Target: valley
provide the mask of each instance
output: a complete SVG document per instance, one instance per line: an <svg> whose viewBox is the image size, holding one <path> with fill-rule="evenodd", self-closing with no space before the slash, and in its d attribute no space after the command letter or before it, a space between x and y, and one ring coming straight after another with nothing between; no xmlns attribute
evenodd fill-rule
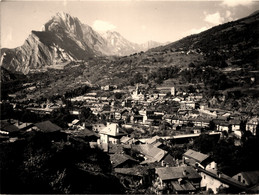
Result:
<svg viewBox="0 0 259 195"><path fill-rule="evenodd" d="M238 20L217 25L203 32L185 37L177 41L167 44L150 41L144 44L132 43L113 30L100 34L88 25L81 23L79 19L63 12L59 12L43 25L42 31L32 31L22 46L13 49L1 48L1 86L0 107L1 111L0 150L2 156L0 170L5 179L2 183L1 193L31 193L120 194L176 194L181 193L204 194L213 193L217 194L258 193L259 176L257 156L259 139L259 59L258 51L259 45L259 12Z"/></svg>

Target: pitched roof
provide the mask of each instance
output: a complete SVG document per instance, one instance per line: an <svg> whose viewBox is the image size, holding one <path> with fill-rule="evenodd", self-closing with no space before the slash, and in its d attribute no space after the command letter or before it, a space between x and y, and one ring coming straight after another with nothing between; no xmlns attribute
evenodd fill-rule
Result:
<svg viewBox="0 0 259 195"><path fill-rule="evenodd" d="M171 183L173 187L176 191L194 191L197 189L187 180L183 181L182 183L180 183L177 181L172 181Z"/></svg>
<svg viewBox="0 0 259 195"><path fill-rule="evenodd" d="M154 143L159 139L161 138L159 136L155 136L150 139L147 139L146 142L148 144L153 144Z"/></svg>
<svg viewBox="0 0 259 195"><path fill-rule="evenodd" d="M167 155L166 155L164 159L163 159L165 163L170 164L168 165L174 166L175 164L175 159L169 154Z"/></svg>
<svg viewBox="0 0 259 195"><path fill-rule="evenodd" d="M141 145L137 145L133 146L134 148L144 155L145 155L146 159L145 161L141 162L141 164L146 164L156 162L160 162L165 156L168 152L162 149L155 147L151 144L139 144Z"/></svg>
<svg viewBox="0 0 259 195"><path fill-rule="evenodd" d="M191 149L188 150L188 151L183 154L183 156L185 156L189 158L191 158L195 160L200 163L207 159L208 157L209 159L209 156L205 154L195 151Z"/></svg>
<svg viewBox="0 0 259 195"><path fill-rule="evenodd" d="M13 125L6 121L1 121L0 130L5 131L10 133L13 132L19 131L19 128L14 125Z"/></svg>
<svg viewBox="0 0 259 195"><path fill-rule="evenodd" d="M130 148L130 146L129 145L117 144L113 144L112 143L108 144L109 146L109 152L110 154L115 153L119 154L120 153L124 153L124 148Z"/></svg>
<svg viewBox="0 0 259 195"><path fill-rule="evenodd" d="M180 178L197 179L201 178L201 177L194 168L190 166L185 166L187 167L164 167L156 168L156 172L161 179L164 180L176 180ZM183 173L186 172L186 175Z"/></svg>
<svg viewBox="0 0 259 195"><path fill-rule="evenodd" d="M258 183L259 183L259 170L255 171L253 171L241 172L241 173L248 183L248 185L254 185Z"/></svg>
<svg viewBox="0 0 259 195"><path fill-rule="evenodd" d="M94 132L87 129L82 129L84 130L81 130L73 132L73 136L74 135L78 137L91 137L92 136L99 137L99 135L98 135Z"/></svg>
<svg viewBox="0 0 259 195"><path fill-rule="evenodd" d="M53 132L57 131L62 130L62 128L53 123L49 121L42 121L44 122L37 123L34 125L38 128L39 128L40 131L47 132Z"/></svg>
<svg viewBox="0 0 259 195"><path fill-rule="evenodd" d="M135 162L139 162L130 156L125 154L111 154L110 157L111 163L112 161L112 166L116 168L118 166L129 160Z"/></svg>
<svg viewBox="0 0 259 195"><path fill-rule="evenodd" d="M202 168L198 167L195 168L202 172L222 182L223 183L227 184L242 190L246 190L247 189L245 184L242 183L233 178L229 177L229 176L222 173L220 174L220 178L218 175L216 171L217 170L206 170Z"/></svg>
<svg viewBox="0 0 259 195"><path fill-rule="evenodd" d="M134 139L126 136L123 136L120 140L121 143L125 143L132 139Z"/></svg>
<svg viewBox="0 0 259 195"><path fill-rule="evenodd" d="M128 168L115 168L115 173L117 173L125 175L139 176L142 177L148 173L148 170L149 168L141 166L136 166L138 167Z"/></svg>

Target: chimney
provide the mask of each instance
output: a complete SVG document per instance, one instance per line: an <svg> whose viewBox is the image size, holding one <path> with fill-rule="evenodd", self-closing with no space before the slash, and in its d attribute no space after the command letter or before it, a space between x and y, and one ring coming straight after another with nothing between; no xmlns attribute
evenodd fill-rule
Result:
<svg viewBox="0 0 259 195"><path fill-rule="evenodd" d="M217 175L220 179L221 178L221 174L223 174L219 171L217 171Z"/></svg>
<svg viewBox="0 0 259 195"><path fill-rule="evenodd" d="M183 176L187 176L187 171L185 169L183 172Z"/></svg>
<svg viewBox="0 0 259 195"><path fill-rule="evenodd" d="M181 185L183 181L183 179L181 178L179 178L178 181L179 184Z"/></svg>

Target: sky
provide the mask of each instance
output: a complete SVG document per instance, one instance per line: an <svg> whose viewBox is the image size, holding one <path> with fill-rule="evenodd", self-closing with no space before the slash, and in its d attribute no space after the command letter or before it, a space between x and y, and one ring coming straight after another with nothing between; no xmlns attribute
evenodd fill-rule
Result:
<svg viewBox="0 0 259 195"><path fill-rule="evenodd" d="M41 31L43 25L54 15L58 12L65 12L79 19L82 23L90 25L95 30L101 32L109 30L118 32L129 41L137 43L143 43L150 40L156 41L162 43L175 41L188 35L198 33L217 25L242 18L247 16L259 9L259 0L254 1L250 0L232 0L212 1L206 0L200 1L190 0L179 1L173 0L169 1L129 0L116 1L102 0L95 1L79 0L66 0L54 1L50 0L44 1L8 0L3 0L0 2L1 44L1 48L14 48L22 45L32 30Z"/></svg>

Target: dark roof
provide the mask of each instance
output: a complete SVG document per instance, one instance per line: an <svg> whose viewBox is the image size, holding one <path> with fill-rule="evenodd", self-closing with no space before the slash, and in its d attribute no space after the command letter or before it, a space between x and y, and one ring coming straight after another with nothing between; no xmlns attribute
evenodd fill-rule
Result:
<svg viewBox="0 0 259 195"><path fill-rule="evenodd" d="M209 158L209 156L205 154L195 151L191 149L188 150L188 151L183 154L183 156L185 156L189 158L191 158L195 160L200 163Z"/></svg>
<svg viewBox="0 0 259 195"><path fill-rule="evenodd" d="M0 129L3 131L10 132L8 133L15 132L19 131L19 128L14 125L13 125L6 121L1 121L1 124Z"/></svg>
<svg viewBox="0 0 259 195"><path fill-rule="evenodd" d="M148 174L148 170L149 168L141 166L137 166L139 167L127 168L115 168L115 173L126 175L134 176L138 176L143 177L143 176Z"/></svg>
<svg viewBox="0 0 259 195"><path fill-rule="evenodd" d="M99 135L98 135L94 132L87 129L82 129L84 130L77 131L73 133L74 136L79 137L90 137L94 136L95 137L99 137Z"/></svg>
<svg viewBox="0 0 259 195"><path fill-rule="evenodd" d="M200 179L201 177L193 167L189 166L184 166L186 167L164 167L156 168L156 172L162 180L176 180L181 178L196 179ZM185 172L186 174L183 173Z"/></svg>
<svg viewBox="0 0 259 195"><path fill-rule="evenodd" d="M172 166L176 165L175 164L175 159L169 154L168 154L164 157L163 161L168 164Z"/></svg>
<svg viewBox="0 0 259 195"><path fill-rule="evenodd" d="M130 156L125 154L111 154L110 157L111 163L112 161L112 166L115 168L120 165L129 160L130 161L135 162L139 162Z"/></svg>
<svg viewBox="0 0 259 195"><path fill-rule="evenodd" d="M253 171L241 172L241 173L245 179L248 183L248 185L254 185L258 183L259 183L259 170L255 171Z"/></svg>
<svg viewBox="0 0 259 195"><path fill-rule="evenodd" d="M126 145L118 144L111 144L113 143L109 144L109 153L118 153L116 154L121 153L125 152L124 151L124 147L125 149Z"/></svg>
<svg viewBox="0 0 259 195"><path fill-rule="evenodd" d="M226 175L222 173L221 173L219 178L218 173L217 175L216 171L212 170L209 171L199 167L197 167L195 168L202 172L222 182L223 183L228 184L228 185L236 188L242 190L247 190L246 185Z"/></svg>
<svg viewBox="0 0 259 195"><path fill-rule="evenodd" d="M194 191L197 189L187 180L185 180L179 183L178 181L172 181L171 183L173 187L175 190L176 191Z"/></svg>
<svg viewBox="0 0 259 195"><path fill-rule="evenodd" d="M34 125L38 128L39 128L40 131L47 132L53 132L62 130L62 128L53 123L49 121L42 121L44 122L37 123Z"/></svg>
<svg viewBox="0 0 259 195"><path fill-rule="evenodd" d="M258 195L259 191L259 183L257 183L257 184L248 189L247 193L253 193L253 194L257 193Z"/></svg>

